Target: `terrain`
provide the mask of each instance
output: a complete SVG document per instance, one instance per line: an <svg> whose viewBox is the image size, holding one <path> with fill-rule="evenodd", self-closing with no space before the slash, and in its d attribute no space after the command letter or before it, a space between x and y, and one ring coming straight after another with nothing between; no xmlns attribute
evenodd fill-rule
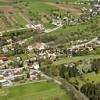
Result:
<svg viewBox="0 0 100 100"><path fill-rule="evenodd" d="M100 74L100 1L98 0L56 0L0 0L0 100L23 100L21 99L30 100L100 100L99 90L100 92L100 78L99 80Z"/></svg>

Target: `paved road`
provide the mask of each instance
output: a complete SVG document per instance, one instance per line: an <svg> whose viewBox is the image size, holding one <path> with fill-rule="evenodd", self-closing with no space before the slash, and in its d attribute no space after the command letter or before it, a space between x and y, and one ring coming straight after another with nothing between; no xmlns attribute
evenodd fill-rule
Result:
<svg viewBox="0 0 100 100"><path fill-rule="evenodd" d="M52 29L47 29L43 32L48 33L55 31L63 26L59 26L57 27L56 27Z"/></svg>
<svg viewBox="0 0 100 100"><path fill-rule="evenodd" d="M96 42L97 38L98 37L94 38L88 42L87 43L83 43L78 45L74 45L68 49L76 49L84 46L85 45L92 44L90 43Z"/></svg>
<svg viewBox="0 0 100 100"><path fill-rule="evenodd" d="M10 29L5 31L1 31L0 34L2 34L8 32L20 31L30 29L34 29L31 27L24 27L24 28L12 29ZM56 27L52 29L45 29L44 33L49 33L55 31L63 26L59 26L57 27Z"/></svg>

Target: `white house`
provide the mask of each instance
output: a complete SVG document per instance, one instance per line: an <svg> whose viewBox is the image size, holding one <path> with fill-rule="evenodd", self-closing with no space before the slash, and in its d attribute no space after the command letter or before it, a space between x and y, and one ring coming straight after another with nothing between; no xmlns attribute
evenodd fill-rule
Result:
<svg viewBox="0 0 100 100"><path fill-rule="evenodd" d="M34 49L42 50L46 48L46 44L44 43L37 43L34 45Z"/></svg>
<svg viewBox="0 0 100 100"><path fill-rule="evenodd" d="M30 44L27 48L29 52L32 52L33 50L33 46L31 45Z"/></svg>
<svg viewBox="0 0 100 100"><path fill-rule="evenodd" d="M0 60L0 63L1 65L5 63L4 62L3 60Z"/></svg>
<svg viewBox="0 0 100 100"><path fill-rule="evenodd" d="M12 39L8 39L7 41L8 43L12 43Z"/></svg>
<svg viewBox="0 0 100 100"><path fill-rule="evenodd" d="M55 60L57 56L56 55L55 53L48 53L48 57L52 60Z"/></svg>
<svg viewBox="0 0 100 100"><path fill-rule="evenodd" d="M4 87L8 87L13 85L13 83L9 80L0 80L1 85Z"/></svg>
<svg viewBox="0 0 100 100"><path fill-rule="evenodd" d="M36 70L38 70L40 67L38 62L36 62L31 66Z"/></svg>
<svg viewBox="0 0 100 100"><path fill-rule="evenodd" d="M8 48L7 47L3 47L2 50L5 54L6 53L8 52Z"/></svg>

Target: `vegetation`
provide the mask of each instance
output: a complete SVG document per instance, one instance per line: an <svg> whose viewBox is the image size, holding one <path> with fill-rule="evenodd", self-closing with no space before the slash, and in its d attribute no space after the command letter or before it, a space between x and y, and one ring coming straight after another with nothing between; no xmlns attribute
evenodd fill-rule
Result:
<svg viewBox="0 0 100 100"><path fill-rule="evenodd" d="M67 96L63 89L59 89L61 88L59 86L52 83L44 82L40 82L38 83L34 83L18 86L17 86L6 89L4 96L0 96L0 99L3 100L23 100L21 99L28 100L52 100L50 99L55 100L55 98L59 98L59 100L64 100L68 99L66 100L71 100L70 96L68 94Z"/></svg>
<svg viewBox="0 0 100 100"><path fill-rule="evenodd" d="M15 80L11 81L17 83L18 81L20 85L7 88L3 88L3 84L0 83L0 100L23 100L21 99L30 100L72 100L70 99L77 100L87 100L87 96L91 100L99 100L100 98L99 93L100 95L100 78L99 80L100 74L100 24L100 12L98 12L98 6L96 9L95 4L100 5L99 1L75 0L17 0L0 0L0 59L0 67L1 73L3 77L11 78L11 75L16 76L22 76L20 77L16 77ZM33 82L29 84L23 82L31 80L37 80L37 79L41 81L41 76L44 75L45 79L52 81L56 83L48 82L36 82L38 83ZM34 67L40 66L38 70ZM58 86L62 86L62 88ZM13 70L15 71L8 71ZM23 85L20 84L23 83Z"/></svg>
<svg viewBox="0 0 100 100"><path fill-rule="evenodd" d="M88 84L84 84L81 88L81 92L88 96L90 100L95 100L93 99L98 100L100 99L100 94L99 96L100 92L99 89L100 91L100 84L95 84L97 85L90 83L86 83Z"/></svg>

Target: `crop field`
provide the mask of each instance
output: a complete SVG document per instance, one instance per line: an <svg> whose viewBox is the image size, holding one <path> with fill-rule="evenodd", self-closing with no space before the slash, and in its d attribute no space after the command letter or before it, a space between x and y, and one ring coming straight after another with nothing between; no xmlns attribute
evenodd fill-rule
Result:
<svg viewBox="0 0 100 100"><path fill-rule="evenodd" d="M15 0L8 0L10 1L6 0L0 0L0 30L2 30L12 28L21 27L25 27L25 26L27 23L25 19L21 16L20 15L19 13L21 13L19 10L19 9L12 5L14 1Z"/></svg>
<svg viewBox="0 0 100 100"><path fill-rule="evenodd" d="M41 99L46 100L52 100L58 97L59 98L62 100L71 100L70 96L65 93L65 91L58 86L52 83L44 82L39 82L41 83L36 83L32 84L32 83L30 84L18 86L13 87L6 89L8 88L1 90L0 89L0 93L2 93L0 96L0 100L43 100Z"/></svg>
<svg viewBox="0 0 100 100"><path fill-rule="evenodd" d="M19 15L15 16L15 14L1 14L0 17L0 30L4 30L6 28L12 28L21 27L25 27L25 26L27 22L20 16Z"/></svg>
<svg viewBox="0 0 100 100"><path fill-rule="evenodd" d="M79 16L81 15L81 11L80 8L77 7L77 5L67 4L56 4L57 1L61 2L61 3L66 1L64 0L58 0L54 2L54 0L52 3L52 0L21 0L21 3L20 1L12 0L0 0L0 30L4 30L6 28L10 29L8 28L24 27L29 23L30 19L37 20L44 19L46 19L41 21L44 26L52 28L53 27L52 25L48 25L50 20L48 20L48 18L51 19L51 16L52 10L59 10L55 13L62 14L67 14L65 13L69 12L74 16ZM44 17L46 14L48 17L49 18ZM79 2L82 0L77 0L77 2ZM72 2L73 0L69 1L67 2ZM44 21L47 20L47 22Z"/></svg>
<svg viewBox="0 0 100 100"><path fill-rule="evenodd" d="M72 15L79 16L82 14L81 10L76 8L72 5L66 4L56 4L48 2L47 4L53 6L57 7L59 9L63 10L67 12L71 12Z"/></svg>

